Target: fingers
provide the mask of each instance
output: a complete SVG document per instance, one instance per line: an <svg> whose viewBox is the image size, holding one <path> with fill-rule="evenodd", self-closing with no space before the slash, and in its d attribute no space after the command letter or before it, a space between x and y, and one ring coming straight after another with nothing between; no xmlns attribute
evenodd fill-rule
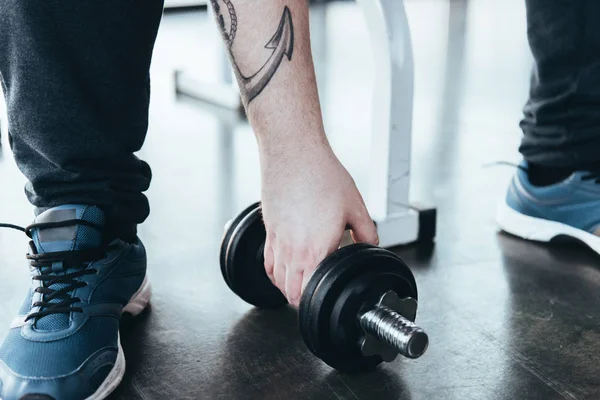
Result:
<svg viewBox="0 0 600 400"><path fill-rule="evenodd" d="M304 293L304 291L309 281L312 276L312 273L304 273L303 276L301 286L301 290L300 288L301 293Z"/></svg>
<svg viewBox="0 0 600 400"><path fill-rule="evenodd" d="M286 243L279 243L270 239L270 237L266 240L264 253L265 261L265 270L271 281L285 296L289 303L297 307L299 305L304 288L315 269L328 253L327 249L314 251L315 245L299 244L300 240L295 240L293 245Z"/></svg>
<svg viewBox="0 0 600 400"><path fill-rule="evenodd" d="M303 276L305 271L301 265L292 266L286 270L285 292L289 303L297 307L300 303L302 288Z"/></svg>
<svg viewBox="0 0 600 400"><path fill-rule="evenodd" d="M304 287L306 283L310 278L317 267L328 254L326 249L321 249L317 246L308 244L297 247L289 260L286 264L286 272L285 291L286 297L291 304L297 307L300 303Z"/></svg>
<svg viewBox="0 0 600 400"><path fill-rule="evenodd" d="M377 245L379 241L376 227L363 203L362 203L345 217L341 214L336 218L333 223L321 225L321 229L310 231L303 231L300 224L295 225L301 227L295 231L282 229L275 234L272 230L267 235L264 254L266 273L275 286L280 290L292 305L298 306L303 292L314 271L323 259L338 248L342 239L345 224L351 229L354 242Z"/></svg>
<svg viewBox="0 0 600 400"><path fill-rule="evenodd" d="M271 282L275 284L274 271L275 262L273 249L271 245L271 237L269 234L266 239L264 250L265 271Z"/></svg>
<svg viewBox="0 0 600 400"><path fill-rule="evenodd" d="M285 260L283 252L278 248L274 248L274 257L275 261L274 270L274 283L276 287L280 289L280 290L287 299L287 294L285 290L286 270Z"/></svg>
<svg viewBox="0 0 600 400"><path fill-rule="evenodd" d="M286 269L282 252L276 249L276 243L272 239L274 235L267 234L264 251L264 267L267 275L273 284L281 290L285 296Z"/></svg>
<svg viewBox="0 0 600 400"><path fill-rule="evenodd" d="M377 229L366 208L363 206L356 212L348 216L348 223L350 226L353 239L356 243L366 243L374 245L379 245L379 239Z"/></svg>

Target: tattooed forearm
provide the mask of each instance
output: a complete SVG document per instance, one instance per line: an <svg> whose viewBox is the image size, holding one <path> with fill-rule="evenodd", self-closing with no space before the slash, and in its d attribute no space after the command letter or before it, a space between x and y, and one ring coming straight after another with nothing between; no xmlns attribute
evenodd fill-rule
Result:
<svg viewBox="0 0 600 400"><path fill-rule="evenodd" d="M227 46L234 71L239 84L242 98L247 105L262 92L269 83L279 68L285 57L291 62L294 46L294 30L291 12L287 6L284 7L283 13L278 27L271 39L265 44L265 48L271 50L272 54L260 69L252 74L248 75L242 73L234 55L232 48L236 37L238 26L238 21L236 11L234 6L232 0L211 0L213 10Z"/></svg>

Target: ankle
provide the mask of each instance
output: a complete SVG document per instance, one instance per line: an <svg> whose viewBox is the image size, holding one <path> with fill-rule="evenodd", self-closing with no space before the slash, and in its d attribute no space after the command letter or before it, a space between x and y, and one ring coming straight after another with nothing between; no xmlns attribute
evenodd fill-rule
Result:
<svg viewBox="0 0 600 400"><path fill-rule="evenodd" d="M548 166L535 163L528 163L528 173L529 181L535 186L547 186L561 182L570 176L576 169L572 167L564 167Z"/></svg>
<svg viewBox="0 0 600 400"><path fill-rule="evenodd" d="M137 241L137 224L131 223L126 223L115 221L109 221L106 227L105 236L108 243L114 239L120 239L128 243L132 244Z"/></svg>

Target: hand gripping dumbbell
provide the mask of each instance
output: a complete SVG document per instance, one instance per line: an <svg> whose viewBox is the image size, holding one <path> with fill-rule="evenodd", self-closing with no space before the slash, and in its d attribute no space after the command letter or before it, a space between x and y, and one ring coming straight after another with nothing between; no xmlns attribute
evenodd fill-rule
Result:
<svg viewBox="0 0 600 400"><path fill-rule="evenodd" d="M417 289L414 277L407 265L394 253L375 246L364 244L352 244L335 251L321 262L311 277L303 292L299 308L299 326L302 337L310 351L330 366L341 371L354 372L373 370L379 363L393 361L398 354L411 358L418 358L426 351L429 340L423 329L414 323L417 307ZM260 203L255 203L246 209L226 226L220 253L221 270L225 281L231 290L248 303L260 308L277 308L287 304L286 298L271 282L264 269L264 249L266 234L262 219Z"/></svg>

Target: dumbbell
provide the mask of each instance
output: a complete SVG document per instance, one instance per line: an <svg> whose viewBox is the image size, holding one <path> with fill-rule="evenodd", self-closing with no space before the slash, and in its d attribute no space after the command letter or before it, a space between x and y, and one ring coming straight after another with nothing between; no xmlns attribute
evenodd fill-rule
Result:
<svg viewBox="0 0 600 400"><path fill-rule="evenodd" d="M418 358L426 351L429 341L426 332L414 323L417 309L417 286L412 272L402 259L390 251L368 244L351 244L332 253L319 264L303 291L299 307L299 328L305 344L312 353L334 369L349 372L370 371L383 362L391 362L400 354L408 358ZM244 301L256 307L268 309L281 307L287 304L286 298L271 282L264 269L264 249L266 234L259 202L247 208L226 226L220 250L220 263L222 275L228 287Z"/></svg>

